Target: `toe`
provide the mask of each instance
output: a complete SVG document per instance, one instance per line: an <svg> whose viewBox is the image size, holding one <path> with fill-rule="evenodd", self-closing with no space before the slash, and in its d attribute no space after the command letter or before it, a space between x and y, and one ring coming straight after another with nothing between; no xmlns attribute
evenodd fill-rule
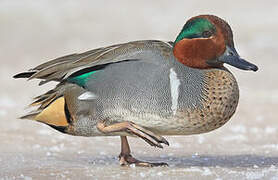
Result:
<svg viewBox="0 0 278 180"><path fill-rule="evenodd" d="M159 163L154 163L142 161L136 159L129 154L125 155L126 154L120 154L119 157L119 161L121 166L129 166L133 164L137 167L155 167L164 166L168 166L168 164L163 162Z"/></svg>
<svg viewBox="0 0 278 180"><path fill-rule="evenodd" d="M157 163L143 162L139 162L134 164L136 165L134 166L141 167L157 167L164 166L168 166L168 164L166 163L161 162L163 163Z"/></svg>

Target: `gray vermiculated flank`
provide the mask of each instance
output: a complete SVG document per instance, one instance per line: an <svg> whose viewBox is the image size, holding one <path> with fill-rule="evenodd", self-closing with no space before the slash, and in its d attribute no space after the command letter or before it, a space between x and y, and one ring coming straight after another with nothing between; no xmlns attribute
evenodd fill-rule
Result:
<svg viewBox="0 0 278 180"><path fill-rule="evenodd" d="M172 103L169 78L170 69L173 67L181 83L179 87L178 106L177 108L189 108L200 107L202 103L203 81L204 81L203 74L200 70L189 68L178 62L171 52L169 57L167 58L158 50L153 48L151 43L146 45L145 49L139 49L134 52L126 52L126 58L133 59L138 59L135 61L125 61L107 66L102 71L95 74L94 77L87 82L86 88L96 94L97 94L98 98L92 102L97 108L95 113L97 119L102 119L112 117L113 113L108 111L111 109L124 109L136 114L148 113L151 114L156 114L162 117L168 117L173 115L171 108ZM123 55L121 58L125 58Z"/></svg>

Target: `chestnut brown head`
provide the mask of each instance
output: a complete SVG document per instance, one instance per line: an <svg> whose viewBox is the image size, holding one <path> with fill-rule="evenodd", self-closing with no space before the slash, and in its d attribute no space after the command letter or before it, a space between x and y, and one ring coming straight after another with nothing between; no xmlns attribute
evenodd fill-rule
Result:
<svg viewBox="0 0 278 180"><path fill-rule="evenodd" d="M204 69L213 68L218 68L223 66L223 63L227 63L240 69L257 71L258 67L255 65L248 62L240 57L234 47L233 34L230 25L222 19L218 17L211 15L201 15L192 18L186 22L182 30L177 37L174 43L173 53L177 60L187 66L194 68Z"/></svg>

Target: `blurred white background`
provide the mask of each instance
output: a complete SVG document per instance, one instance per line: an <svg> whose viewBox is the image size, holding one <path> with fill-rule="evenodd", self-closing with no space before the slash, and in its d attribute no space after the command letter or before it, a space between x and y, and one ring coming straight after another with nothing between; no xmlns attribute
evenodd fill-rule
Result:
<svg viewBox="0 0 278 180"><path fill-rule="evenodd" d="M86 0L82 1L70 0L57 1L53 0L45 1L20 0L16 1L0 0L0 83L0 178L7 179L66 179L117 178L121 179L130 178L155 178L159 177L163 179L189 177L195 179L262 179L278 178L278 125L277 121L278 97L277 62L278 22L278 1L274 0L264 1L240 0L226 1L203 1L199 0L185 1L149 1L145 0L137 1L120 0L116 1ZM32 97L40 94L54 85L52 84L37 88L37 81L13 80L12 76L17 73L33 67L45 61L64 55L110 45L129 41L147 39L174 40L188 18L200 14L214 14L228 21L234 32L235 46L242 57L260 66L257 73L241 71L232 67L228 67L235 75L239 83L241 94L239 107L234 117L224 127L207 134L182 137L167 137L171 145L163 150L154 149L138 139L131 138L130 142L136 158L158 161L162 160L170 164L170 167L149 169L141 168L119 168L116 157L120 150L119 137L106 138L101 137L93 138L73 137L61 134L42 124L16 119L24 113L24 108L30 102Z"/></svg>

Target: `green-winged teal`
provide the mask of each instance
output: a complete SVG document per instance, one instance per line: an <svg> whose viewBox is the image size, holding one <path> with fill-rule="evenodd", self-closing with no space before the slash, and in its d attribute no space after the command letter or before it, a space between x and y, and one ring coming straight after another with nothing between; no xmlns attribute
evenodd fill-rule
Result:
<svg viewBox="0 0 278 180"><path fill-rule="evenodd" d="M238 104L239 92L237 83L233 75L222 64L227 63L240 69L257 71L258 67L240 58L234 47L232 30L226 22L218 17L211 15L199 15L188 20L174 42L168 42L153 40L135 41L92 50L79 54L73 54L55 59L42 64L26 72L21 73L14 76L16 78L41 79L40 85L52 81L60 82L55 88L37 97L31 105L38 106L37 110L31 112L22 118L35 120L46 124L64 133L80 136L121 136L121 144L120 165L135 164L139 166L146 166L165 165L165 163L150 163L137 160L131 156L126 136L136 136L141 138L151 145L162 148L162 143L169 145L167 140L160 135L184 135L204 133L215 129L226 123L234 113Z"/></svg>

